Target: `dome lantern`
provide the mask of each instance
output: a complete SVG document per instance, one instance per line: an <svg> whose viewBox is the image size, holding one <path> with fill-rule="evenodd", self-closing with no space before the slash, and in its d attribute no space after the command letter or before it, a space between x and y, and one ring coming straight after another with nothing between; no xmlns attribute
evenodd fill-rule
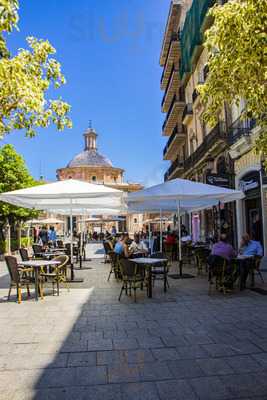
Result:
<svg viewBox="0 0 267 400"><path fill-rule="evenodd" d="M95 150L95 151L97 150L96 141L98 135L96 133L94 129L90 128L89 129L88 128L84 134L85 142L85 151Z"/></svg>

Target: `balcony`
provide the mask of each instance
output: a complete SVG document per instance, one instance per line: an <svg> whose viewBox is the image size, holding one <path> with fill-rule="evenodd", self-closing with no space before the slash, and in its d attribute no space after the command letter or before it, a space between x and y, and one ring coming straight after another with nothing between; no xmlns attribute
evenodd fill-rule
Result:
<svg viewBox="0 0 267 400"><path fill-rule="evenodd" d="M252 145L251 135L253 130L256 126L256 121L253 119L242 119L240 117L230 126L229 131L228 138L228 142L231 147L229 152L232 159L236 159L238 158L251 149Z"/></svg>
<svg viewBox="0 0 267 400"><path fill-rule="evenodd" d="M172 134L173 130L177 124L177 123L181 122L182 114L184 107L184 92L182 88L180 88L178 95L174 95L173 99L171 103L162 128L162 134L165 136L169 136Z"/></svg>
<svg viewBox="0 0 267 400"><path fill-rule="evenodd" d="M179 83L178 69L175 68L174 63L173 65L169 80L164 96L162 100L161 107L162 112L168 112L170 105L174 95L178 89Z"/></svg>
<svg viewBox="0 0 267 400"><path fill-rule="evenodd" d="M160 65L163 66L165 65L168 51L171 38L172 34L177 28L180 24L180 19L182 11L182 6L179 2L175 1L171 1L168 18L166 26L162 45L160 57Z"/></svg>
<svg viewBox="0 0 267 400"><path fill-rule="evenodd" d="M193 117L193 108L191 103L187 103L189 104L186 104L185 108L184 108L182 116L182 120L183 124L187 124Z"/></svg>
<svg viewBox="0 0 267 400"><path fill-rule="evenodd" d="M208 158L211 152L215 152L218 148L221 151L223 148L223 144L227 145L227 136L225 126L223 122L218 123L204 139L203 141L197 149L185 160L184 165L185 172L196 166L199 162L204 161Z"/></svg>
<svg viewBox="0 0 267 400"><path fill-rule="evenodd" d="M169 168L166 172L164 176L164 181L169 181L167 180L173 179L180 176L180 175L183 171L184 167L184 161L182 161L178 156L176 159Z"/></svg>
<svg viewBox="0 0 267 400"><path fill-rule="evenodd" d="M184 144L185 142L186 134L186 130L184 126L183 125L179 125L174 128L173 132L169 138L169 139L165 147L163 152L163 156L164 160L170 160L174 161L177 153L177 148L180 144Z"/></svg>
<svg viewBox="0 0 267 400"><path fill-rule="evenodd" d="M166 90L172 71L173 65L175 65L178 69L178 63L180 52L180 34L178 33L172 33L171 39L166 58L166 62L162 73L161 82L161 90Z"/></svg>

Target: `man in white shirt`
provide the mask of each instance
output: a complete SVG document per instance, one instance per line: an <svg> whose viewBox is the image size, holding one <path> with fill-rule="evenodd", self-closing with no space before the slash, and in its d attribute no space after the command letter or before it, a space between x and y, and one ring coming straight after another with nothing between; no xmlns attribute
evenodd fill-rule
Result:
<svg viewBox="0 0 267 400"><path fill-rule="evenodd" d="M143 241L140 241L140 239L139 235L135 235L134 237L134 241L131 244L129 249L131 253L136 253L140 252L144 253L148 253L148 249L146 245Z"/></svg>

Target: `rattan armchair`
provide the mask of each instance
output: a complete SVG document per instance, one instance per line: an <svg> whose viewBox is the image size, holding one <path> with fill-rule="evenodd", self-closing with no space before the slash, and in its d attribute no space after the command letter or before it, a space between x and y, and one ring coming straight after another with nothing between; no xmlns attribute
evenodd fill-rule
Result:
<svg viewBox="0 0 267 400"><path fill-rule="evenodd" d="M22 299L21 290L22 288L27 287L27 293L30 298L30 286L34 284L34 279L32 276L33 272L33 268L20 268L17 262L16 257L12 256L5 256L6 264L9 272L10 278L10 285L8 295L8 301L10 298L12 288L16 288L17 292L17 298L19 305ZM43 298L43 293L41 285L39 285L39 290L42 300Z"/></svg>
<svg viewBox="0 0 267 400"><path fill-rule="evenodd" d="M118 260L118 261L122 278L122 285L119 297L118 301L119 300L120 301L123 291L125 291L126 295L130 295L131 297L131 290L135 291L134 292L134 300L136 303L136 291L138 288L142 290L144 285L145 279L145 271L144 267L141 266L124 258L122 258Z"/></svg>
<svg viewBox="0 0 267 400"><path fill-rule="evenodd" d="M54 290L55 284L57 287L57 294L59 297L59 285L60 283L64 283L67 289L69 290L69 284L67 278L67 268L69 261L69 257L66 255L61 255L56 257L52 260L57 261L61 263L51 268L51 272L43 272L39 275L47 282L51 281L53 290L53 296L54 294Z"/></svg>

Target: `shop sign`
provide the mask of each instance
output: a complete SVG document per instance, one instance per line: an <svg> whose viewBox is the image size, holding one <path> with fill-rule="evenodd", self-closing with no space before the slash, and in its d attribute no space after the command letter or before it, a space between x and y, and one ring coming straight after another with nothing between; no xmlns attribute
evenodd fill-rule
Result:
<svg viewBox="0 0 267 400"><path fill-rule="evenodd" d="M259 189L260 187L260 180L259 173L255 174L256 173L248 175L241 180L240 179L239 185L239 189L246 193L252 190Z"/></svg>
<svg viewBox="0 0 267 400"><path fill-rule="evenodd" d="M230 177L229 175L213 174L208 174L206 177L206 183L211 185L227 188L231 187L230 186Z"/></svg>

